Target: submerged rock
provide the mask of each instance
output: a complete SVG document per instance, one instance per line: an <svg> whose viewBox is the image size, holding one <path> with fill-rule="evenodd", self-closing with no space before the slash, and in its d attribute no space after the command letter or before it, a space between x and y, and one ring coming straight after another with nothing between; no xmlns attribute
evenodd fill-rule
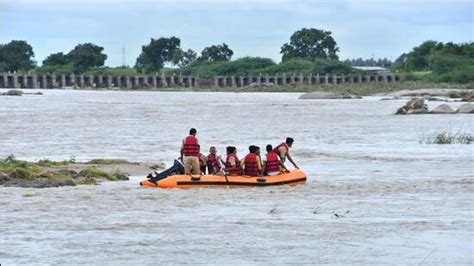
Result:
<svg viewBox="0 0 474 266"><path fill-rule="evenodd" d="M430 112L430 113L439 114L448 114L455 113L455 112L449 105L445 104L442 104L440 105Z"/></svg>
<svg viewBox="0 0 474 266"><path fill-rule="evenodd" d="M455 112L462 113L474 113L474 104L470 103L466 103L462 105L457 109L457 111Z"/></svg>
<svg viewBox="0 0 474 266"><path fill-rule="evenodd" d="M462 101L466 101L471 102L469 101L474 101L474 92L470 92L472 93L469 93L463 96L461 100Z"/></svg>
<svg viewBox="0 0 474 266"><path fill-rule="evenodd" d="M32 180L18 179L12 179L5 182L4 185L6 187L13 187L34 188L47 188L51 187L70 186L76 186L76 185L73 181L69 179L63 180L54 180L46 178L42 179L37 179L33 181Z"/></svg>
<svg viewBox="0 0 474 266"><path fill-rule="evenodd" d="M23 92L24 91L18 90L10 90L8 91L3 93L2 95L9 96L22 96Z"/></svg>
<svg viewBox="0 0 474 266"><path fill-rule="evenodd" d="M321 92L317 91L319 92L312 92L304 94L299 97L299 99L359 99L362 97L353 95L346 94L342 94L330 92Z"/></svg>
<svg viewBox="0 0 474 266"><path fill-rule="evenodd" d="M422 98L414 98L410 100L409 100L405 105L399 108L396 112L397 115L402 114L423 114L428 113L428 108L426 104L423 102L426 101Z"/></svg>

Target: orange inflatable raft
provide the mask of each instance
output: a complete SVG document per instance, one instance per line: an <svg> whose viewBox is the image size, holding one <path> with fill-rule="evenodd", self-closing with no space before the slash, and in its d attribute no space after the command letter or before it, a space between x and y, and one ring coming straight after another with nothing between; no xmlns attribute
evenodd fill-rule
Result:
<svg viewBox="0 0 474 266"><path fill-rule="evenodd" d="M302 170L296 169L289 172L274 176L253 177L249 176L228 176L206 175L197 176L183 175L172 175L156 182L153 182L148 179L141 181L139 185L143 186L159 188L182 188L205 187L254 187L284 185L293 185L304 184L306 181L306 175Z"/></svg>

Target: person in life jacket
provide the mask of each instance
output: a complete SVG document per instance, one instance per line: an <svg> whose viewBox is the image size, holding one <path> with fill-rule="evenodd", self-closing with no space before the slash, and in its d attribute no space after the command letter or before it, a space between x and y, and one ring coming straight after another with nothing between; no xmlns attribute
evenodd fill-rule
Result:
<svg viewBox="0 0 474 266"><path fill-rule="evenodd" d="M275 147L274 150L278 155L283 165L287 157L292 164L293 164L295 168L299 169L299 168L293 160L289 152L290 146L291 148L294 141L294 139L293 138L287 137L285 142L282 143Z"/></svg>
<svg viewBox="0 0 474 266"><path fill-rule="evenodd" d="M257 153L259 149L257 146L252 145L250 146L249 147L249 152L241 162L241 166L243 170L244 175L253 176L261 176L262 174L262 169L260 157Z"/></svg>
<svg viewBox="0 0 474 266"><path fill-rule="evenodd" d="M264 174L270 176L275 176L279 174L283 171L288 171L284 165L281 161L278 155L273 149L272 144L267 144L266 149L267 153L264 159L263 167L264 171Z"/></svg>
<svg viewBox="0 0 474 266"><path fill-rule="evenodd" d="M206 174L207 162L207 156L206 156L200 152L198 155L198 156L200 167L201 174Z"/></svg>
<svg viewBox="0 0 474 266"><path fill-rule="evenodd" d="M200 168L199 158L198 157L200 152L200 148L198 140L196 137L197 131L195 128L191 128L188 136L183 139L181 149L181 158L183 162L186 176L191 174L198 175L201 173Z"/></svg>
<svg viewBox="0 0 474 266"><path fill-rule="evenodd" d="M222 175L222 173L221 169L222 169L220 160L221 160L220 156L217 155L217 151L215 147L213 146L211 146L209 151L209 155L207 157L207 164L208 174L213 175Z"/></svg>
<svg viewBox="0 0 474 266"><path fill-rule="evenodd" d="M236 148L232 146L228 146L226 149L227 154L225 164L225 171L230 175L240 175L241 171L240 162L237 156L236 149Z"/></svg>

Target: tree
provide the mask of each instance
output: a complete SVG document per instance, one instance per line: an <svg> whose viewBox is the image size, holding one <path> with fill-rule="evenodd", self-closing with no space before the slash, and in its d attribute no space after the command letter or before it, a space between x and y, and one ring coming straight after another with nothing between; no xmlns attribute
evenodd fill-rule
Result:
<svg viewBox="0 0 474 266"><path fill-rule="evenodd" d="M74 68L74 72L79 73L83 73L92 67L103 66L108 55L102 53L104 48L91 43L86 43L84 44L79 44L72 50L67 54L67 58L72 64Z"/></svg>
<svg viewBox="0 0 474 266"><path fill-rule="evenodd" d="M438 42L429 40L430 41L426 41L419 46L414 48L413 51L408 54L407 57L406 61L408 69L414 71L418 71L429 70L429 68L428 57L435 48L441 46L438 46Z"/></svg>
<svg viewBox="0 0 474 266"><path fill-rule="evenodd" d="M57 52L59 53L55 53L51 54L45 58L42 63L43 63L43 66L50 65L64 65L68 64L69 61L67 56L61 52Z"/></svg>
<svg viewBox="0 0 474 266"><path fill-rule="evenodd" d="M185 67L194 64L197 60L197 56L196 52L191 49L189 49L186 51L179 50L179 52L176 52L173 61L176 62L179 67Z"/></svg>
<svg viewBox="0 0 474 266"><path fill-rule="evenodd" d="M0 66L3 71L20 71L18 70L27 71L33 69L35 66L35 61L33 61L34 53L31 45L30 45L25 41L18 40L14 40L9 43L5 45L0 45Z"/></svg>
<svg viewBox="0 0 474 266"><path fill-rule="evenodd" d="M180 47L180 39L176 37L164 38L166 37L162 37L156 40L152 38L149 44L142 46L142 51L136 61L135 68L138 70L143 70L146 74L154 71L158 71L163 68L164 64L170 62L174 64L177 64L180 58L179 53L181 52Z"/></svg>
<svg viewBox="0 0 474 266"><path fill-rule="evenodd" d="M305 59L309 60L322 59L328 59L337 60L338 58L337 53L339 50L335 41L331 35L331 32L312 28L308 29L304 28L295 32L294 32L290 38L290 43L286 43L281 47L282 61L286 61L290 59Z"/></svg>
<svg viewBox="0 0 474 266"><path fill-rule="evenodd" d="M204 61L212 62L223 61L230 61L233 54L233 51L229 48L227 44L223 43L222 45L213 45L209 47L204 48L198 60L199 61L203 62Z"/></svg>

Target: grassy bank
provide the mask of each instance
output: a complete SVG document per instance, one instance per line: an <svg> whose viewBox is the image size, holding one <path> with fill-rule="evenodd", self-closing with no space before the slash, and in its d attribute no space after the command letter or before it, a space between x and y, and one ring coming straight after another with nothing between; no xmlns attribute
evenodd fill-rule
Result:
<svg viewBox="0 0 474 266"><path fill-rule="evenodd" d="M33 187L46 187L69 186L88 184L96 184L101 181L107 180L109 181L128 180L128 174L120 170L117 165L136 165L139 163L134 163L118 159L96 159L83 163L76 163L73 157L69 160L59 161L54 161L47 159L42 159L36 162L29 162L15 158L12 154L4 159L0 159L0 185L10 186Z"/></svg>

